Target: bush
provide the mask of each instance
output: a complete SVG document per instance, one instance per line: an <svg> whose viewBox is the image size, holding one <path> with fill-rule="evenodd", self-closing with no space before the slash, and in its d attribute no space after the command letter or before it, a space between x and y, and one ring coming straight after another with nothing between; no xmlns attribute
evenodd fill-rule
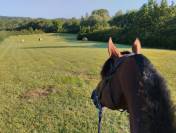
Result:
<svg viewBox="0 0 176 133"><path fill-rule="evenodd" d="M168 34L164 33L150 33L150 34L146 36L141 34L139 34L132 30L116 28L112 28L112 29L105 30L93 32L87 33L79 33L77 37L78 40L82 40L83 37L87 37L89 39L87 40L96 41L100 41L107 42L110 36L111 38L112 36L113 42L117 43L126 44L132 44L134 40L138 37L140 38L143 47L157 48L172 49L176 49L176 41L175 34L168 36Z"/></svg>
<svg viewBox="0 0 176 133"><path fill-rule="evenodd" d="M118 42L119 40L120 33L121 29L115 28L111 28L113 29L110 29L98 31L87 33L79 33L77 37L78 40L83 40L81 39L85 37L89 40L96 41L104 41L102 42L108 41L109 37L113 37L112 38L114 42Z"/></svg>

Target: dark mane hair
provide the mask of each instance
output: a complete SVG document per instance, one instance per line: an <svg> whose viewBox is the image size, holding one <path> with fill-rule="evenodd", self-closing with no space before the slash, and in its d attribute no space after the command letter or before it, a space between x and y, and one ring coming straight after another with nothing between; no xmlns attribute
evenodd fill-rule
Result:
<svg viewBox="0 0 176 133"><path fill-rule="evenodd" d="M140 107L142 115L141 121L140 123L143 128L142 131L146 131L146 133L176 133L176 128L174 124L174 110L172 106L172 101L171 103L169 91L167 87L166 82L163 77L159 74L151 63L146 57L141 54L137 54L129 58L134 58L139 69L139 73L140 77L138 84L140 82L138 90L139 92L139 97L141 100L142 98ZM110 72L113 68L115 62L114 59L115 57L112 56L107 60L103 66L101 73L101 77L104 78L108 76ZM131 52L122 52L122 54L128 54Z"/></svg>
<svg viewBox="0 0 176 133"><path fill-rule="evenodd" d="M113 58L114 58L116 57L111 57L104 63L101 73L101 77L103 78L109 76L109 74L113 67L114 63L115 63Z"/></svg>
<svg viewBox="0 0 176 133"><path fill-rule="evenodd" d="M172 107L172 103L170 99L170 96L169 91L167 87L166 82L162 76L158 73L154 67L146 57L140 54L134 56L134 58L139 68L140 69L142 86L139 86L139 91L140 95L143 100L144 104L142 112L143 112L142 118L142 122L141 123L150 133L172 133L176 132L174 128L174 111Z"/></svg>

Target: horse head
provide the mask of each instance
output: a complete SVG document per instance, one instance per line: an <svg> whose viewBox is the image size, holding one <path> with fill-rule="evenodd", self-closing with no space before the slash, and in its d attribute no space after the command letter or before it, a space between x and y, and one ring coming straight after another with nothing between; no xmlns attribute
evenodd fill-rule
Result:
<svg viewBox="0 0 176 133"><path fill-rule="evenodd" d="M110 37L108 44L108 49L109 57L103 66L103 68L101 72L101 80L98 84L96 88L92 93L92 96L91 96L93 100L95 105L98 107L98 104L100 104L111 109L117 109L128 110L123 88L121 84L121 75L123 75L123 72L119 72L120 66L122 63L124 64L122 65L126 64L124 63L129 64L125 62L122 61L124 61L125 57L126 57L129 55L136 54L140 54L141 50L141 44L139 40L140 39L136 39L133 44L132 49L133 53L127 51L121 52L119 50L114 44L111 38Z"/></svg>

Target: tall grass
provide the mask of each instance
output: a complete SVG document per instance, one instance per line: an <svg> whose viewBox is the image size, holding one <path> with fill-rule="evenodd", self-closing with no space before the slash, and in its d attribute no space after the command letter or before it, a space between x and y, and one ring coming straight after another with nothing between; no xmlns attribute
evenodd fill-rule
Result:
<svg viewBox="0 0 176 133"><path fill-rule="evenodd" d="M12 35L12 32L6 31L0 31L0 43L5 39L11 35Z"/></svg>

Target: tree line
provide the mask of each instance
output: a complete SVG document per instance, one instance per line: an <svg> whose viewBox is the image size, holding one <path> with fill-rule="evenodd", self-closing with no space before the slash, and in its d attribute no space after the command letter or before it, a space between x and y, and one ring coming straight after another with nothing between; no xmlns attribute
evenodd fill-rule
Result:
<svg viewBox="0 0 176 133"><path fill-rule="evenodd" d="M140 9L136 10L131 10L124 13L120 10L113 16L111 17L107 9L102 9L94 10L91 14L87 14L79 19L74 18L68 19L61 18L55 19L46 19L38 18L40 19L22 18L11 18L5 17L0 18L0 30L17 31L27 31L31 33L39 32L54 33L74 33L78 34L78 39L80 40L86 37L88 40L101 41L107 41L110 36L112 37L114 42L126 44L131 44L136 37L140 38L143 44L143 46L161 48L176 49L176 6L174 2L169 5L167 0L163 0L159 3L156 2L156 0L148 0L148 2L143 5Z"/></svg>
<svg viewBox="0 0 176 133"><path fill-rule="evenodd" d="M118 43L131 44L137 36L138 37L143 41L143 46L150 47L161 48L176 49L176 6L173 1L169 6L167 0L162 0L161 3L157 3L156 0L148 0L148 3L144 4L139 10L132 10L125 13L121 12L123 11L119 11L112 17L110 17L108 11L106 10L98 10L96 14L93 11L90 16L86 16L82 18L80 23L81 27L80 32L77 39L81 39L82 37L86 37L90 40L101 41L107 41L110 35L112 37L114 41Z"/></svg>
<svg viewBox="0 0 176 133"><path fill-rule="evenodd" d="M11 17L6 17L0 16L0 31L4 31L2 30L9 31L20 31L33 32L37 32L39 31L49 33L65 32L66 33L78 33L80 30L80 19L73 18L69 19L60 18L56 19L47 19L39 18L35 19L29 18Z"/></svg>

